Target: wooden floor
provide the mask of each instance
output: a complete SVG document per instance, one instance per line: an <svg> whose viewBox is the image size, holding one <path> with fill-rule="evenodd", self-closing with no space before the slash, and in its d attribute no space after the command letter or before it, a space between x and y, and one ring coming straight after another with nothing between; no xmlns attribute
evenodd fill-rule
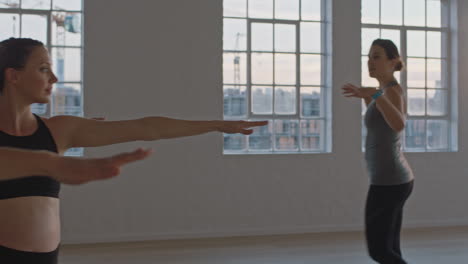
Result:
<svg viewBox="0 0 468 264"><path fill-rule="evenodd" d="M99 264L106 263L121 264L125 263L138 264L154 263L175 264L298 264L361 264L374 263L367 256L362 234L358 232L351 232L347 233L332 233L272 236L182 240L147 242L82 245L64 245L61 249L60 264ZM468 227L452 227L450 228L434 228L405 230L403 234L403 252L409 264L468 264Z"/></svg>

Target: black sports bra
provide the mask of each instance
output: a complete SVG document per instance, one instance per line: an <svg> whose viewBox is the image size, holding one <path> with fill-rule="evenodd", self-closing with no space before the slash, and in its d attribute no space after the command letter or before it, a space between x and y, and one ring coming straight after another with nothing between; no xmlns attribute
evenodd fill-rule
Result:
<svg viewBox="0 0 468 264"><path fill-rule="evenodd" d="M0 181L0 200L18 197L31 196L45 196L58 198L60 189L60 183L57 181L47 176L34 175L26 177L9 180ZM37 118L38 128L32 135L24 136L13 136L0 131L0 147L10 147L31 150L45 150L57 153L57 149L56 144L48 128L40 117L36 115L33 115Z"/></svg>

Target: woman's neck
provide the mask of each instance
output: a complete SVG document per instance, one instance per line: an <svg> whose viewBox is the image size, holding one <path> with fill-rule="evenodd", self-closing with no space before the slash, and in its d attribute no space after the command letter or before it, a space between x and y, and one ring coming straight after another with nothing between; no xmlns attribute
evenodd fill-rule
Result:
<svg viewBox="0 0 468 264"><path fill-rule="evenodd" d="M381 89L387 85L388 84L392 82L396 82L396 80L394 76L392 75L388 75L390 76L386 76L379 78L378 79L379 85Z"/></svg>
<svg viewBox="0 0 468 264"><path fill-rule="evenodd" d="M379 84L380 88L381 88L388 84L392 82L396 82L396 80L394 76L392 75L388 75L390 76L386 76L378 78L377 77L377 81L379 81Z"/></svg>
<svg viewBox="0 0 468 264"><path fill-rule="evenodd" d="M13 97L8 95L8 93L4 93L0 95L0 130L11 133L15 134L17 133L21 134L24 130L28 130L32 121L35 119L32 114L31 110L30 105L25 104L21 104L18 100L13 100L12 101Z"/></svg>

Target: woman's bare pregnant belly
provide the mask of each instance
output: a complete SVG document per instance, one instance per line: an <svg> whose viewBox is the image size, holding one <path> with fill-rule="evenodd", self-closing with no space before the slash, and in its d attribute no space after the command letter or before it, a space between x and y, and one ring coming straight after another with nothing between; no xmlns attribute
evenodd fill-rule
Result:
<svg viewBox="0 0 468 264"><path fill-rule="evenodd" d="M55 250L58 246L60 242L60 229L59 206L59 199L50 197L45 197L34 196L30 197L23 197L0 200L0 245L6 247L23 251L36 252L49 252Z"/></svg>

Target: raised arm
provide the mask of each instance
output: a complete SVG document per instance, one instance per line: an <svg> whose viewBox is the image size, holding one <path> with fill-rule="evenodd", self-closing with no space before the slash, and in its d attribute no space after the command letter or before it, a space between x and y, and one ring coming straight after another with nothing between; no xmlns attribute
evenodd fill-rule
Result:
<svg viewBox="0 0 468 264"><path fill-rule="evenodd" d="M120 121L102 121L70 116L57 116L49 120L49 123L59 131L55 136L64 150L73 147L94 147L126 142L141 140L148 141L173 138L192 136L215 131L227 133L235 133L250 134L253 132L251 127L267 125L266 121L253 122L239 121L195 121L181 120L163 117L147 117L139 119Z"/></svg>
<svg viewBox="0 0 468 264"><path fill-rule="evenodd" d="M378 90L375 88L361 88L349 83L348 83L344 85L343 85L342 89L343 93L346 97L354 97L363 99L367 107L372 101L371 95L375 93Z"/></svg>
<svg viewBox="0 0 468 264"><path fill-rule="evenodd" d="M3 170L0 174L0 181L16 179L28 176L48 176L53 178L60 182L68 184L82 184L90 181L107 179L118 175L122 166L128 163L144 159L150 155L152 151L139 149L132 152L122 153L111 157L88 159L84 158L64 157L48 151L33 151L14 148L0 147L0 166Z"/></svg>
<svg viewBox="0 0 468 264"><path fill-rule="evenodd" d="M399 85L395 85L386 89L385 93L376 99L376 104L378 109L382 114L388 125L395 131L399 132L403 130L405 126L406 118L405 119L406 114L404 102L402 89ZM367 105L372 101L372 96L378 91L373 88L360 88L355 86L351 84L347 84L342 87L343 93L346 97L353 97L360 98L364 99Z"/></svg>
<svg viewBox="0 0 468 264"><path fill-rule="evenodd" d="M398 85L387 88L384 94L376 99L376 103L377 107L382 114L388 125L395 131L399 132L403 130L405 126L406 118L402 88Z"/></svg>

